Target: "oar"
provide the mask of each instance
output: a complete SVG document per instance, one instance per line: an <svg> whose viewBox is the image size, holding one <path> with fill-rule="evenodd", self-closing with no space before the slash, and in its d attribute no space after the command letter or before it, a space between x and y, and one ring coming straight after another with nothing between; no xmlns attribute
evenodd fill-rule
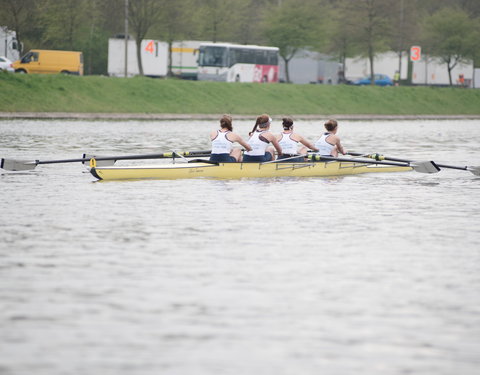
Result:
<svg viewBox="0 0 480 375"><path fill-rule="evenodd" d="M350 155L355 156L361 156L366 157L380 161L384 160L398 162L402 162L407 163L412 165L419 162L410 160L388 157L387 157L377 153L371 154L365 154L349 152ZM441 164L432 162L438 167L441 168L461 170L469 171L476 176L480 176L480 166L457 166Z"/></svg>
<svg viewBox="0 0 480 375"><path fill-rule="evenodd" d="M82 158L74 159L50 160L36 160L32 161L8 159L2 158L0 162L0 168L7 170L14 171L32 170L39 164L71 163L78 162L87 162L92 158L84 153ZM154 159L182 157L202 157L209 156L211 152L209 149L205 151L197 151L175 152L169 152L157 154L130 155L118 156L110 156L94 157L98 161L107 161L128 160Z"/></svg>
<svg viewBox="0 0 480 375"><path fill-rule="evenodd" d="M387 165L405 167L410 167L417 172L424 173L436 173L440 171L440 170L434 162L430 161L410 163L402 162L387 162L383 161L363 160L358 159L354 158L342 158L326 156L319 155L313 154L309 154L307 157L313 161L328 161L351 162L368 164L383 165Z"/></svg>

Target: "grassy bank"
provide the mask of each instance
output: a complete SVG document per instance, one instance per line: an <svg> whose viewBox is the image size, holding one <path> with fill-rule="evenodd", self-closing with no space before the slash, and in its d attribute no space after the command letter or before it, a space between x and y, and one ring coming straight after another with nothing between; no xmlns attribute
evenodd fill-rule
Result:
<svg viewBox="0 0 480 375"><path fill-rule="evenodd" d="M249 114L254 115L267 112L273 115L288 114L346 114L417 115L480 115L480 90L453 88L408 87L370 87L314 85L264 84L244 84L152 79L140 77L127 79L95 76L80 77L57 75L25 75L0 73L0 112L46 112L141 113L202 114L216 113Z"/></svg>

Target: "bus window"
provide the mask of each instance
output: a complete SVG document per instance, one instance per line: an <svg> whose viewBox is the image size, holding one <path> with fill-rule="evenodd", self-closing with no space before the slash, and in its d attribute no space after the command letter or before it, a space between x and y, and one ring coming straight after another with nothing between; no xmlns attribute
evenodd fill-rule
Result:
<svg viewBox="0 0 480 375"><path fill-rule="evenodd" d="M231 67L237 63L238 63L237 55L238 55L237 51L236 49L230 48L228 54L229 57L228 62L228 67Z"/></svg>
<svg viewBox="0 0 480 375"><path fill-rule="evenodd" d="M263 50L257 50L256 53L256 57L255 62L256 64L265 65L270 65L268 60L268 53L270 52Z"/></svg>
<svg viewBox="0 0 480 375"><path fill-rule="evenodd" d="M214 47L208 46L200 48L199 66L209 66L222 67L227 66L227 49L224 47Z"/></svg>
<svg viewBox="0 0 480 375"><path fill-rule="evenodd" d="M276 51L267 51L267 65L278 65L278 52Z"/></svg>

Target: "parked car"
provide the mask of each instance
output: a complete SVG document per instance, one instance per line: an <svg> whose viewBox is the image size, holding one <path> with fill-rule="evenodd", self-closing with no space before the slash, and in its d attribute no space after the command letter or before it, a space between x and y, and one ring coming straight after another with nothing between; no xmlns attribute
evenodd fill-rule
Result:
<svg viewBox="0 0 480 375"><path fill-rule="evenodd" d="M14 70L12 61L7 58L3 56L0 56L0 71L5 71L12 72L13 74Z"/></svg>
<svg viewBox="0 0 480 375"><path fill-rule="evenodd" d="M393 81L387 75L381 74L375 74L374 77L375 81L375 85L382 86L391 86L393 85ZM355 85L370 85L371 83L370 77L366 77L358 80L353 83Z"/></svg>

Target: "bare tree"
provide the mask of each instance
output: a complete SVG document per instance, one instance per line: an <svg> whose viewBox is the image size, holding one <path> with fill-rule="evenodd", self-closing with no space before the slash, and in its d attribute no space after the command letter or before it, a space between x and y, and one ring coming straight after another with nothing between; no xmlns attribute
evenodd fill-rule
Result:
<svg viewBox="0 0 480 375"><path fill-rule="evenodd" d="M474 57L472 51L478 47L475 24L464 11L456 8L443 8L428 18L426 19L423 38L425 46L430 55L438 57L440 61L447 65L450 85L453 85L451 73L454 67L459 63Z"/></svg>
<svg viewBox="0 0 480 375"><path fill-rule="evenodd" d="M2 25L6 25L10 30L14 30L16 32L16 36L18 43L19 52L22 52L23 43L24 39L24 35L36 34L32 31L37 29L35 14L36 15L38 1L34 0L0 0L1 18Z"/></svg>
<svg viewBox="0 0 480 375"><path fill-rule="evenodd" d="M141 54L141 45L142 41L146 36L151 27L158 22L162 11L163 1L159 0L129 0L129 16L128 14L129 23L133 31L135 37L138 66L140 75L144 75Z"/></svg>
<svg viewBox="0 0 480 375"><path fill-rule="evenodd" d="M388 43L390 39L391 28L388 22L388 14L392 0L358 0L350 3L349 7L351 13L355 15L357 22L353 31L355 36L355 42L362 54L368 58L370 67L370 72L371 84L375 85L374 74L374 57L380 52L388 50Z"/></svg>
<svg viewBox="0 0 480 375"><path fill-rule="evenodd" d="M299 6L298 0L284 0L281 5L276 6L265 22L265 34L270 44L279 48L279 54L285 62L285 71L286 81L290 83L289 68L289 62L299 50L319 44L321 33L318 27L320 23L316 14L310 6L304 1L303 6Z"/></svg>
<svg viewBox="0 0 480 375"><path fill-rule="evenodd" d="M68 49L72 50L77 48L80 43L80 28L86 22L87 0L65 0L61 1L53 0L45 0L42 9L41 22L44 28L43 37L43 42L51 48L62 49Z"/></svg>

